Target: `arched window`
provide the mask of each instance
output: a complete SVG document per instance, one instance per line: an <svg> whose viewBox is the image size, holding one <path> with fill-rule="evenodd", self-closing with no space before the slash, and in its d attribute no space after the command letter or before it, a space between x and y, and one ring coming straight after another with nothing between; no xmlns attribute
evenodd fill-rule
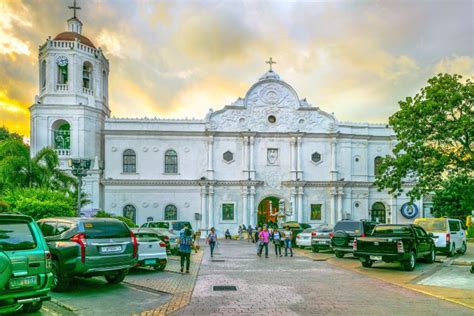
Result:
<svg viewBox="0 0 474 316"><path fill-rule="evenodd" d="M44 59L41 64L41 71L40 75L41 81L41 88L44 88L46 85L46 62Z"/></svg>
<svg viewBox="0 0 474 316"><path fill-rule="evenodd" d="M124 205L123 212L123 216L131 220L135 223L136 223L136 209L133 205L129 204L125 206Z"/></svg>
<svg viewBox="0 0 474 316"><path fill-rule="evenodd" d="M53 125L53 144L55 149L63 149L68 150L71 148L70 139L70 126L68 122L62 120L55 122Z"/></svg>
<svg viewBox="0 0 474 316"><path fill-rule="evenodd" d="M134 151L130 149L128 149L123 152L123 172L126 173L136 173L136 155Z"/></svg>
<svg viewBox="0 0 474 316"><path fill-rule="evenodd" d="M102 94L105 99L107 99L108 92L107 90L108 88L107 83L107 79L106 72L105 69L102 73Z"/></svg>
<svg viewBox="0 0 474 316"><path fill-rule="evenodd" d="M58 73L58 84L67 84L68 82L68 65L67 63L65 64L59 64L57 65Z"/></svg>
<svg viewBox="0 0 474 316"><path fill-rule="evenodd" d="M165 154L165 173L178 173L178 159L176 151L172 150L167 150Z"/></svg>
<svg viewBox="0 0 474 316"><path fill-rule="evenodd" d="M92 65L91 63L86 61L83 65L83 88L90 89L92 89Z"/></svg>
<svg viewBox="0 0 474 316"><path fill-rule="evenodd" d="M170 204L165 207L164 216L164 220L177 220L177 209L175 205Z"/></svg>
<svg viewBox="0 0 474 316"><path fill-rule="evenodd" d="M381 202L376 202L372 205L371 214L371 220L380 223L386 223L386 214L385 205Z"/></svg>
<svg viewBox="0 0 474 316"><path fill-rule="evenodd" d="M374 175L376 176L380 175L381 171L380 166L381 168L382 161L382 157L378 156L374 159Z"/></svg>

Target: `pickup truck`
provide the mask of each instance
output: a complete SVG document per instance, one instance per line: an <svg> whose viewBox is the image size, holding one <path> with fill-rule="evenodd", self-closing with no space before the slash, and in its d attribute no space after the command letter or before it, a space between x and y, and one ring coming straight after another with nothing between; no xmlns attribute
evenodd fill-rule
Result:
<svg viewBox="0 0 474 316"><path fill-rule="evenodd" d="M417 258L423 258L429 263L435 262L435 253L436 249L433 239L433 234L428 234L422 227L413 224L401 225L391 225L377 225L368 237L360 237L355 239L353 244L354 256L359 258L363 267L371 267L373 263L377 261L390 262L400 261L405 271L410 271L414 270Z"/></svg>

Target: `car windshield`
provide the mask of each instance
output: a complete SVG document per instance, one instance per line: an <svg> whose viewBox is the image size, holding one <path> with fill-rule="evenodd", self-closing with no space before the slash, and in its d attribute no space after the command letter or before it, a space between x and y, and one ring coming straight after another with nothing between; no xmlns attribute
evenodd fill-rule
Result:
<svg viewBox="0 0 474 316"><path fill-rule="evenodd" d="M434 219L432 220L425 220L417 222L417 225L421 226L425 231L430 232L446 232L447 230L447 221L445 220Z"/></svg>
<svg viewBox="0 0 474 316"><path fill-rule="evenodd" d="M337 222L335 229L333 230L337 231L341 231L340 230L347 232L357 233L361 233L362 223L363 222L355 222L347 221Z"/></svg>
<svg viewBox="0 0 474 316"><path fill-rule="evenodd" d="M316 231L319 232L329 232L333 231L333 228L328 226L323 226L319 227Z"/></svg>
<svg viewBox="0 0 474 316"><path fill-rule="evenodd" d="M311 232L315 231L317 230L315 228L309 228L305 229L302 233L313 233Z"/></svg>
<svg viewBox="0 0 474 316"><path fill-rule="evenodd" d="M178 231L182 230L185 226L186 225L190 227L191 229L191 224L188 222L173 222L172 225L174 231Z"/></svg>
<svg viewBox="0 0 474 316"><path fill-rule="evenodd" d="M157 234L152 233L148 233L136 232L135 235L136 236L138 241L148 242L159 241L159 238Z"/></svg>
<svg viewBox="0 0 474 316"><path fill-rule="evenodd" d="M148 226L148 227L153 228L160 228L169 229L169 224L166 222L150 222Z"/></svg>
<svg viewBox="0 0 474 316"><path fill-rule="evenodd" d="M2 222L0 225L0 245L4 251L13 251L35 249L37 245L35 239L28 223L22 222Z"/></svg>
<svg viewBox="0 0 474 316"><path fill-rule="evenodd" d="M372 236L391 235L402 235L407 236L411 235L411 231L409 227L410 226L398 226L392 225L394 226L376 226L372 232Z"/></svg>
<svg viewBox="0 0 474 316"><path fill-rule="evenodd" d="M85 222L84 225L86 238L96 239L107 238L130 238L130 232L124 223L120 222L104 221L105 222L95 221Z"/></svg>

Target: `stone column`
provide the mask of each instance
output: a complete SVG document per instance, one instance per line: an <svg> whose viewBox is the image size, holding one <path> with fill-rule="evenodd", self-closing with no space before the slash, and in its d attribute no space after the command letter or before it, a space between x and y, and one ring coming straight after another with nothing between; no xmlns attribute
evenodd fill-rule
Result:
<svg viewBox="0 0 474 316"><path fill-rule="evenodd" d="M397 214L398 216L397 209L397 198L392 196L390 200L390 207L391 217L390 215L391 222L389 223L396 224L398 223Z"/></svg>
<svg viewBox="0 0 474 316"><path fill-rule="evenodd" d="M249 224L255 227L256 223L256 218L255 199L256 190L255 192L255 186L252 185L250 188L250 200L249 202L250 220Z"/></svg>
<svg viewBox="0 0 474 316"><path fill-rule="evenodd" d="M343 209L342 200L344 193L342 188L340 188L338 192L337 199L338 199L337 204L338 211L339 217L338 215L338 220L341 220L345 218Z"/></svg>
<svg viewBox="0 0 474 316"><path fill-rule="evenodd" d="M330 220L330 224L333 226L336 224L337 220L336 201L336 195L337 195L334 189L331 189L330 195L331 193L330 206L330 217L329 215Z"/></svg>
<svg viewBox="0 0 474 316"><path fill-rule="evenodd" d="M333 181L337 181L337 173L336 160L337 162L336 155L336 139L331 139L330 143L331 149L331 180Z"/></svg>
<svg viewBox="0 0 474 316"><path fill-rule="evenodd" d="M296 203L296 188L291 188L291 192L290 207L292 208L292 212L293 212L292 216L290 217L292 221L295 221L296 219L297 206Z"/></svg>
<svg viewBox="0 0 474 316"><path fill-rule="evenodd" d="M210 185L208 191L208 228L214 227L214 189L212 185Z"/></svg>
<svg viewBox="0 0 474 316"><path fill-rule="evenodd" d="M296 180L297 176L296 175L296 139L295 137L291 137L290 140L290 179L292 180Z"/></svg>
<svg viewBox="0 0 474 316"><path fill-rule="evenodd" d="M303 180L302 161L302 137L298 135L296 144L297 152L297 173L296 175L297 179Z"/></svg>
<svg viewBox="0 0 474 316"><path fill-rule="evenodd" d="M254 156L254 149L255 141L254 136L250 136L250 141L249 139L250 147L250 164L249 168L252 181L253 180L255 179L255 175Z"/></svg>
<svg viewBox="0 0 474 316"><path fill-rule="evenodd" d="M212 180L214 171L213 168L213 146L214 140L212 135L208 137L208 169L207 171L208 175L208 179Z"/></svg>
<svg viewBox="0 0 474 316"><path fill-rule="evenodd" d="M299 188L298 186L297 197L298 201L297 206L298 211L297 212L297 217L298 223L302 223L303 221L303 198L304 190L302 186L300 186Z"/></svg>
<svg viewBox="0 0 474 316"><path fill-rule="evenodd" d="M200 229L206 229L210 227L207 227L208 223L207 218L208 218L207 213L208 212L206 207L207 205L207 189L205 185L202 185L201 188L201 218Z"/></svg>
<svg viewBox="0 0 474 316"><path fill-rule="evenodd" d="M248 204L248 187L246 186L244 186L242 190L242 222L247 226L249 225L248 214L248 208L247 210Z"/></svg>
<svg viewBox="0 0 474 316"><path fill-rule="evenodd" d="M248 136L244 136L243 139L243 156L242 163L243 163L242 167L242 171L243 179L246 180L249 178L249 155L248 157L249 151L248 145L249 139L248 141Z"/></svg>

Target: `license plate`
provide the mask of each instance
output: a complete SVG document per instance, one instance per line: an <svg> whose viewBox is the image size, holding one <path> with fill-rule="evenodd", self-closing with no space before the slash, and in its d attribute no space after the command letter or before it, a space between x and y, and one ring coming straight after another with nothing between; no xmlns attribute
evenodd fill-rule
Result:
<svg viewBox="0 0 474 316"><path fill-rule="evenodd" d="M327 241L319 241L320 244L326 244L329 242Z"/></svg>
<svg viewBox="0 0 474 316"><path fill-rule="evenodd" d="M371 260L380 261L382 260L382 256L370 256L370 258Z"/></svg>
<svg viewBox="0 0 474 316"><path fill-rule="evenodd" d="M145 265L155 265L156 263L156 259L149 259L144 261Z"/></svg>
<svg viewBox="0 0 474 316"><path fill-rule="evenodd" d="M28 287L32 287L37 285L37 276L27 276L29 277L16 278L12 278L10 281L10 289L14 289Z"/></svg>
<svg viewBox="0 0 474 316"><path fill-rule="evenodd" d="M101 247L101 251L102 253L117 252L122 250L122 247L120 246L111 246L107 247Z"/></svg>

